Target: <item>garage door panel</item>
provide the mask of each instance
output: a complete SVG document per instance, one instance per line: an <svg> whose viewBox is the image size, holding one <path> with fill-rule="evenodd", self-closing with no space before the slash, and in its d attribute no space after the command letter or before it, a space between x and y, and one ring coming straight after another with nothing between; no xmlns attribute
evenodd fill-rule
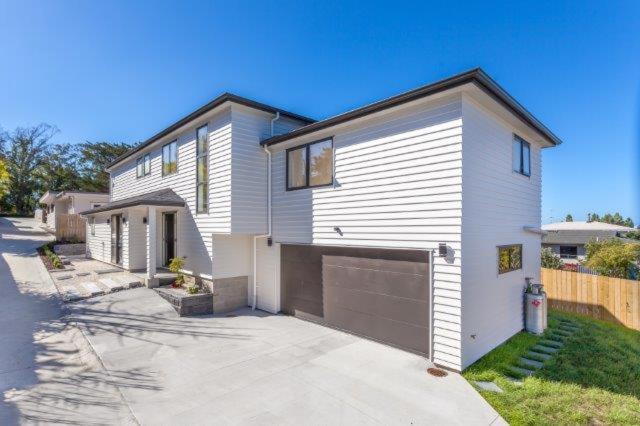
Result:
<svg viewBox="0 0 640 426"><path fill-rule="evenodd" d="M347 310L387 318L394 321L398 321L422 327L428 322L428 302L406 298L390 296L384 294L365 292L328 285L324 287L324 309L325 320L333 325L340 325L334 322L334 316L337 310Z"/></svg>
<svg viewBox="0 0 640 426"><path fill-rule="evenodd" d="M332 321L327 323L333 326L367 337L417 352L426 354L428 351L428 336L426 328L395 321L381 317L360 312L352 312L343 309L332 312Z"/></svg>
<svg viewBox="0 0 640 426"><path fill-rule="evenodd" d="M378 271L383 271L417 275L426 276L428 271L427 264L422 262L375 258L347 256L323 255L323 265L338 266L350 268L367 269L372 269Z"/></svg>

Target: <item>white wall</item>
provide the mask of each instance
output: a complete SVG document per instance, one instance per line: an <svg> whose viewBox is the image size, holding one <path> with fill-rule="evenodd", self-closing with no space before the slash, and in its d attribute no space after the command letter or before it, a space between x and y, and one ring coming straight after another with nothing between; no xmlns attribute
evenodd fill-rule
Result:
<svg viewBox="0 0 640 426"><path fill-rule="evenodd" d="M105 262L110 262L111 258L110 235L110 225L106 221L110 218L109 214L101 214L95 216L95 235L91 235L90 219L87 219L86 244L86 252L89 257Z"/></svg>
<svg viewBox="0 0 640 426"><path fill-rule="evenodd" d="M109 194L74 194L69 196L72 201L69 210L69 214L78 214L91 209L94 203L104 204L109 201Z"/></svg>
<svg viewBox="0 0 640 426"><path fill-rule="evenodd" d="M212 234L213 244L213 279L238 277L241 276L252 276L252 237L248 235L226 235Z"/></svg>
<svg viewBox="0 0 640 426"><path fill-rule="evenodd" d="M280 244L275 243L269 248L266 238L259 238L256 243L257 261L256 268L257 306L258 308L272 313L280 312ZM249 301L253 301L253 287L250 280L249 291Z"/></svg>
<svg viewBox="0 0 640 426"><path fill-rule="evenodd" d="M461 363L460 337L461 309L461 272L462 160L462 122L461 99L460 95L435 101L425 101L361 121L335 133L335 183L332 187L286 191L284 147L274 147L272 188L273 194L274 239L278 243L307 243L435 250L440 242L445 242L452 249L450 258L435 258L434 266L435 344L434 359L440 363L458 369ZM333 230L336 225L343 231L342 237Z"/></svg>
<svg viewBox="0 0 640 426"><path fill-rule="evenodd" d="M464 261L462 265L463 288L462 297L463 314L462 321L462 368L466 367L490 350L523 328L522 294L526 276L539 280L540 266L540 236L523 230L523 226L539 227L541 220L541 150L539 145L531 143L531 178L512 171L512 140L514 131L527 141L526 130L515 129L497 117L474 100L465 97L462 104L463 118L463 143L462 252ZM498 274L497 245L523 244L523 266L521 270Z"/></svg>

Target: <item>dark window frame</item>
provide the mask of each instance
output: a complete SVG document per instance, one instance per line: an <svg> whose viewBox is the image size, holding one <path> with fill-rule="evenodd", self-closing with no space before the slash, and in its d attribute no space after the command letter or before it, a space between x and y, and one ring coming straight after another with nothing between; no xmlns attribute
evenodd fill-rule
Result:
<svg viewBox="0 0 640 426"><path fill-rule="evenodd" d="M209 135L208 128L208 122L196 128L195 138L196 158L195 173L196 185L195 189L196 191L196 204L195 206L196 214L209 214L209 176L210 172L208 163L209 159L209 140L206 141L206 148L203 153L199 153L198 134L201 129L206 128L206 134L207 140ZM198 161L200 158L204 158L207 165L206 177L205 181L201 182L199 180ZM204 205L204 209L200 210L199 207L199 188L202 184L206 187L206 198Z"/></svg>
<svg viewBox="0 0 640 426"><path fill-rule="evenodd" d="M139 179L151 174L151 160L150 153L148 153L141 156L136 159L136 178ZM149 169L147 172L145 169L145 163L147 157L149 160ZM138 174L138 165L141 164L142 166L142 174Z"/></svg>
<svg viewBox="0 0 640 426"><path fill-rule="evenodd" d="M512 166L513 171L527 177L531 177L531 144L521 137L515 134L514 133L513 139L519 143L520 158L519 165L519 170L517 170ZM524 159L525 146L528 147L528 156L529 172L527 173L525 172L524 167L525 162Z"/></svg>
<svg viewBox="0 0 640 426"><path fill-rule="evenodd" d="M172 175L177 173L178 171L178 146L177 139L175 139L163 145L161 151L162 175L163 177ZM175 170L170 172L165 172L164 149L164 148L173 145L171 144L175 144Z"/></svg>
<svg viewBox="0 0 640 426"><path fill-rule="evenodd" d="M564 244L566 245L560 245L559 248L559 254L561 258L566 259L576 259L578 255L578 246L576 245L568 245ZM566 253L566 249L571 249L572 253ZM565 249L565 253L563 253L563 249Z"/></svg>
<svg viewBox="0 0 640 426"><path fill-rule="evenodd" d="M498 275L523 269L523 244L509 244L507 245L503 245L497 246L497 263ZM509 268L505 270L500 270L500 251L504 249L510 249L514 247L519 247L520 251L520 263L519 267L515 268L511 268L511 257L509 260Z"/></svg>
<svg viewBox="0 0 640 426"><path fill-rule="evenodd" d="M285 154L285 177L286 191L292 191L311 188L317 188L333 186L335 178L334 176L335 168L335 149L333 137L316 140L311 142L286 149ZM332 166L331 175L331 182L325 184L311 185L309 184L310 180L310 147L315 144L328 141L332 142L331 143ZM290 187L289 182L289 152L298 150L304 148L306 157L305 164L305 180L306 184L303 186Z"/></svg>

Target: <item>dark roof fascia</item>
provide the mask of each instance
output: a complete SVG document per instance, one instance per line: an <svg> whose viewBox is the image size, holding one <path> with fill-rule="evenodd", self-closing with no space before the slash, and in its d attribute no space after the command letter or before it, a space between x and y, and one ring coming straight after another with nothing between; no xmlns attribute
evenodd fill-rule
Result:
<svg viewBox="0 0 640 426"><path fill-rule="evenodd" d="M218 97L166 128L145 141L137 145L127 152L117 158L107 166L107 170L112 167L169 134L210 111L227 102L231 102L270 113L280 113L281 115L308 123L314 123L316 120L280 109L261 103L236 95L229 93L225 93Z"/></svg>
<svg viewBox="0 0 640 426"><path fill-rule="evenodd" d="M471 70L401 94L324 120L318 121L285 134L272 137L261 141L261 145L270 146L337 125L410 102L421 98L461 86L468 83L474 83L481 89L537 131L542 136L554 145L558 145L563 142L530 113L494 81L479 67Z"/></svg>
<svg viewBox="0 0 640 426"><path fill-rule="evenodd" d="M106 204L97 208L86 211L80 213L80 215L87 215L104 212L123 209L128 207L145 206L176 207L185 207L185 202L169 201L155 201L135 200L130 202L117 204Z"/></svg>

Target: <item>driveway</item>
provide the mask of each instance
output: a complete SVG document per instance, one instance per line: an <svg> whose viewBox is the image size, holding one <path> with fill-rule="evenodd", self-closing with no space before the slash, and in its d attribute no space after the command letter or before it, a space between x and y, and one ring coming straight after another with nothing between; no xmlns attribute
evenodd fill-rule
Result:
<svg viewBox="0 0 640 426"><path fill-rule="evenodd" d="M64 320L64 310L52 281L34 250L52 237L43 232L34 219L0 218L0 341L0 425L11 425L22 423L105 424L119 423L123 424L135 422L115 383L114 377L106 373L80 332Z"/></svg>
<svg viewBox="0 0 640 426"><path fill-rule="evenodd" d="M452 373L444 378L432 377L425 372L429 364L424 358L358 337L291 317L241 310L227 316L179 318L167 303L152 290L140 288L73 303L71 315L82 329L108 370L117 372L120 389L137 420L143 424L479 424L503 423L502 419L460 375Z"/></svg>

